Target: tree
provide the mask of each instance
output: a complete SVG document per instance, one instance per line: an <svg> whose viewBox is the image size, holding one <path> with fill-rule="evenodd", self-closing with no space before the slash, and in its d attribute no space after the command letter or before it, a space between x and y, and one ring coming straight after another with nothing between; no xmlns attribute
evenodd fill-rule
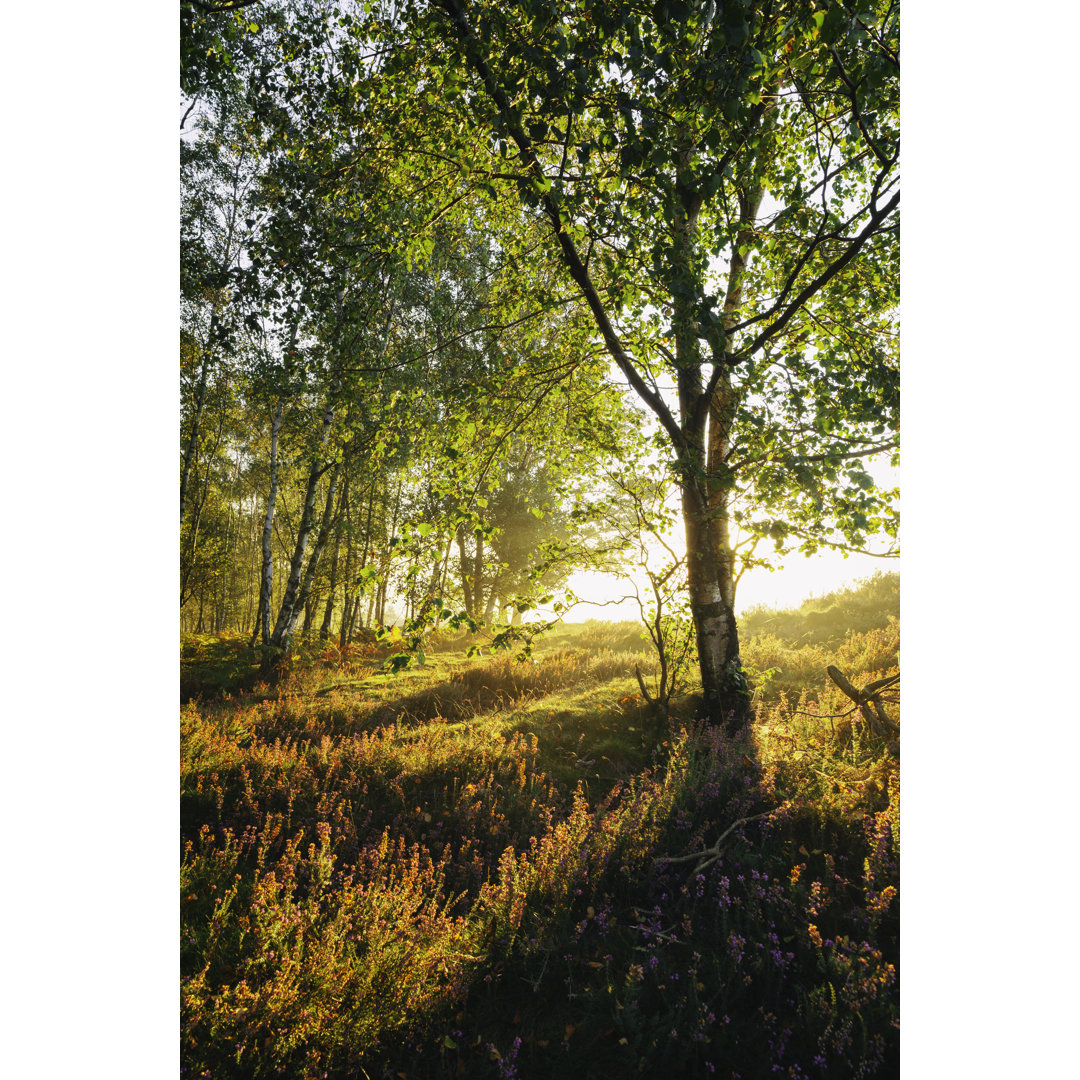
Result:
<svg viewBox="0 0 1080 1080"><path fill-rule="evenodd" d="M463 179L498 202L510 191L527 219L546 221L555 257L584 300L613 362L663 430L680 485L691 605L707 713L738 728L748 713L735 618L734 503L750 495L758 513L742 513L740 524L783 545L792 533L807 551L820 543L860 546L870 531L895 528L889 493L876 491L861 463L871 454L895 451L898 401L894 326L897 297L899 23L896 3L872 1L673 0L551 5L534 0L508 5L487 0L408 0L347 32L386 44L380 102L391 105L404 152L455 163Z"/></svg>

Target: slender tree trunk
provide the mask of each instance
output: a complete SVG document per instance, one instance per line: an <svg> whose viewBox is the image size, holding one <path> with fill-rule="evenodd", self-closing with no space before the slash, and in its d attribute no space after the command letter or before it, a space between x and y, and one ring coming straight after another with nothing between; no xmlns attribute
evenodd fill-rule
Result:
<svg viewBox="0 0 1080 1080"><path fill-rule="evenodd" d="M297 619L305 601L313 568L309 565L307 575L304 571L304 562L309 538L315 524L315 507L318 483L321 477L331 465L319 463L328 441L334 415L333 403L328 401L324 413L322 430L318 448L315 453L315 461L309 473L297 536L291 561L289 575L270 642L272 646L283 654L287 654Z"/></svg>
<svg viewBox="0 0 1080 1080"><path fill-rule="evenodd" d="M460 573L465 609L470 617L474 617L473 580L470 570L470 560L467 555L466 549L464 527L460 522L457 527L456 537L459 553Z"/></svg>
<svg viewBox="0 0 1080 1080"><path fill-rule="evenodd" d="M361 570L366 566L373 547L373 517L378 488L378 475L372 478L371 488L369 494L368 511L366 519L364 549L360 564ZM375 613L378 591L377 587L370 593L365 622L360 626L370 626ZM350 641L352 636L356 618L360 608L361 597L358 595L354 606L353 619L350 625Z"/></svg>
<svg viewBox="0 0 1080 1080"><path fill-rule="evenodd" d="M483 620L484 624L490 625L493 617L497 600L496 594L498 585L497 581L493 581L488 596L484 611Z"/></svg>
<svg viewBox="0 0 1080 1080"><path fill-rule="evenodd" d="M695 299L701 292L701 277L704 267L694 260L694 234L703 197L694 188L691 176L680 171L672 252L673 278L671 284L681 430L687 445L680 477L687 556L688 582L706 714L712 722L726 722L733 731L744 724L748 715L748 703L741 674L734 606L733 563L726 533L726 494L721 477L710 471L705 428L708 411L702 409L705 392Z"/></svg>
<svg viewBox="0 0 1080 1080"><path fill-rule="evenodd" d="M271 440L270 485L262 535L262 568L260 580L260 593L258 611L250 645L254 645L261 632L261 643L266 647L270 642L269 617L273 587L273 567L272 542L275 511L278 487L278 437L283 415L283 401L279 400L276 412L272 423Z"/></svg>
<svg viewBox="0 0 1080 1080"><path fill-rule="evenodd" d="M302 581L308 539L314 527L315 505L318 481L322 472L320 466L313 466L309 474L297 537L291 561L289 574L270 641L271 645L286 652L301 606L297 601Z"/></svg>
<svg viewBox="0 0 1080 1080"><path fill-rule="evenodd" d="M310 612L313 608L313 603L309 600L320 560L329 538L333 517L336 491L340 473L340 465L334 465L316 543L307 567L296 602L296 609L305 608L305 637L311 620Z"/></svg>
<svg viewBox="0 0 1080 1080"><path fill-rule="evenodd" d="M301 636L304 642L310 641L310 634L313 622L313 615L317 602L317 597L314 590L309 597L307 603L303 606L304 616L301 628Z"/></svg>
<svg viewBox="0 0 1080 1080"><path fill-rule="evenodd" d="M340 544L341 540L341 515L339 510L338 520L334 532L334 544L328 584L328 593L322 622L319 633L320 640L329 640L336 593ZM342 498L343 503L347 496L348 475L346 475Z"/></svg>
<svg viewBox="0 0 1080 1080"><path fill-rule="evenodd" d="M355 588L353 580L353 535L351 525L351 505L350 505L347 473L342 505L342 517L345 536L345 563L343 592L344 596L339 637L339 647L343 649L349 640L349 629L354 605L357 601L354 594Z"/></svg>
<svg viewBox="0 0 1080 1080"><path fill-rule="evenodd" d="M184 453L180 489L180 523L182 527L186 509L187 493L190 476L200 435L211 356L210 350L208 347L204 352L199 378L194 394L192 418L188 441ZM216 316L211 317L211 337L216 321Z"/></svg>
<svg viewBox="0 0 1080 1080"><path fill-rule="evenodd" d="M448 583L447 577L449 561L451 556L454 542L452 535L448 540L442 556L441 567L438 580L438 591L444 594Z"/></svg>
<svg viewBox="0 0 1080 1080"><path fill-rule="evenodd" d="M353 604L353 600L349 592L347 585L342 607L341 620L338 637L339 641L339 648L344 648L348 641L348 630L352 613Z"/></svg>
<svg viewBox="0 0 1080 1080"><path fill-rule="evenodd" d="M475 532L475 548L473 581L472 586L474 609L473 617L482 623L488 621L486 617L482 615L482 608L484 596L484 574L483 570L484 548L483 533Z"/></svg>
<svg viewBox="0 0 1080 1080"><path fill-rule="evenodd" d="M246 634L249 628L252 627L256 612L256 604L254 583L258 577L256 569L256 562L259 548L258 541L258 508L257 497L252 497L249 518L248 542L250 554L247 577L248 581L247 597L242 632ZM257 628L252 639L252 645L257 634ZM257 622L253 624L257 627Z"/></svg>
<svg viewBox="0 0 1080 1080"><path fill-rule="evenodd" d="M386 606L388 597L388 582L393 551L387 542L384 553L380 563L379 586L377 597L377 609L376 613L377 625L385 625ZM387 541L395 536L399 518L404 487L404 478L399 481L395 494L388 534Z"/></svg>

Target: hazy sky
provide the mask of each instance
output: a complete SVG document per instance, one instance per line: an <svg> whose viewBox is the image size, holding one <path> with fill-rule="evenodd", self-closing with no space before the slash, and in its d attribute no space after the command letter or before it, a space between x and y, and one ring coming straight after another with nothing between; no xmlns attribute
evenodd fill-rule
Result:
<svg viewBox="0 0 1080 1080"><path fill-rule="evenodd" d="M900 560L824 550L809 558L795 552L788 554L782 568L771 572L762 568L748 571L739 582L736 598L737 614L759 604L781 608L795 607L812 595L819 596L850 584L877 571L900 571ZM613 576L589 572L572 575L568 586L583 600L605 602L632 592L631 585ZM567 617L569 621L582 621L592 618L616 620L638 618L638 604L630 600L617 606L610 603L602 607L582 603ZM881 487L900 487L900 469L890 466L886 454L865 463L867 470ZM680 517L675 531L668 539L672 547L681 554L685 549ZM883 551L890 545L887 537L871 537L870 550Z"/></svg>
<svg viewBox="0 0 1080 1080"><path fill-rule="evenodd" d="M747 572L739 584L735 609L740 613L758 604L781 608L796 607L810 595L821 595L850 584L857 579L870 576L876 571L899 571L901 560L876 558L864 555L849 554L846 558L839 552L827 551L808 558L793 552L782 569L772 572L760 569ZM581 599L603 602L630 592L629 586L610 575L582 573L574 576L568 584ZM583 603L568 616L568 621L582 621L592 618L615 620L638 618L636 602L629 601L622 604L599 607Z"/></svg>

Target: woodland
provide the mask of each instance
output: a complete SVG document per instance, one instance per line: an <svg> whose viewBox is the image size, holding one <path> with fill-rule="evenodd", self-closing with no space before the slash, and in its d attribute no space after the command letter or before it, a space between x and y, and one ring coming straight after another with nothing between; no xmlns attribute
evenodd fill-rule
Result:
<svg viewBox="0 0 1080 1080"><path fill-rule="evenodd" d="M190 1077L890 1076L898 1071L899 576L883 572L789 612L735 609L741 578L824 549L897 556L898 492L876 482L874 463L899 460L899 11L887 0L676 0L561 3L472 0L182 0L180 166L181 1072ZM638 601L639 623L582 622L575 574L597 570Z"/></svg>

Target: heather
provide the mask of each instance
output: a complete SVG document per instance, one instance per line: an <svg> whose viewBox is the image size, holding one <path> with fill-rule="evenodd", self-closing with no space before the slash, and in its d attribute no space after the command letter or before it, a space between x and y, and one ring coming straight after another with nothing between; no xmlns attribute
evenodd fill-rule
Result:
<svg viewBox="0 0 1080 1080"><path fill-rule="evenodd" d="M634 626L594 623L558 629L523 662L506 653L470 658L471 635L445 635L422 665L393 676L383 672L386 645L300 650L278 685L262 684L244 641L230 636L185 638L182 668L190 696L181 713L182 1072L190 1077L623 1077L628 1076L827 1077L895 1075L898 1014L898 771L895 757L862 728L848 701L821 679L822 662L837 664L859 685L896 669L895 624L848 636L832 653L767 636L749 639L744 650L755 693L755 722L736 738L696 719L694 695L681 698L662 722L640 696L633 669L654 663Z"/></svg>

